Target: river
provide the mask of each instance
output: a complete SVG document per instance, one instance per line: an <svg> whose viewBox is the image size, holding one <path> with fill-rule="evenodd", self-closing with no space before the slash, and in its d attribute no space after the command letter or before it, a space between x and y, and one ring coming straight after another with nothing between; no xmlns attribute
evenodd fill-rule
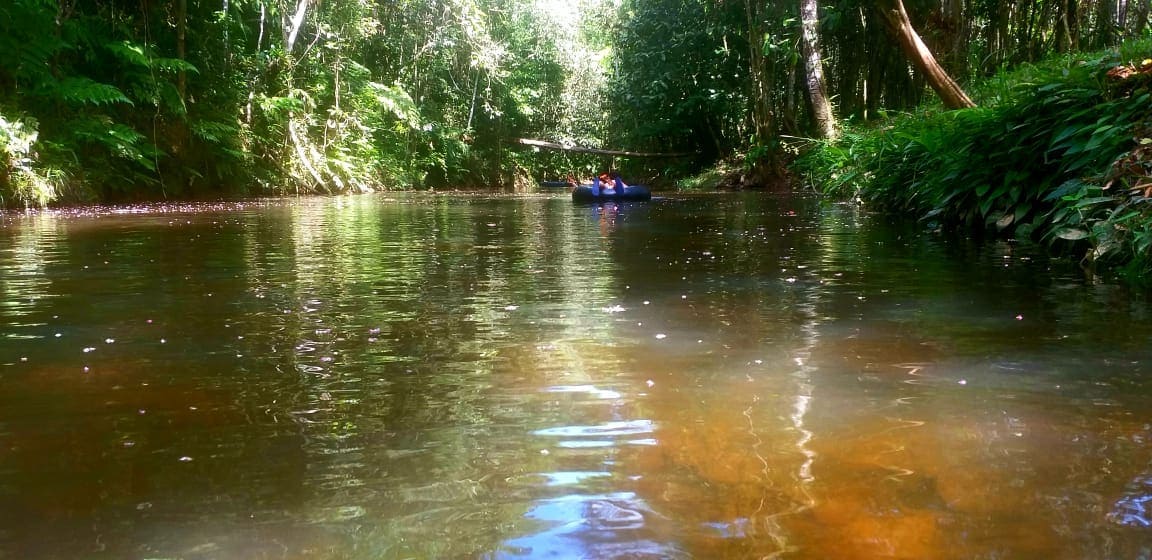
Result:
<svg viewBox="0 0 1152 560"><path fill-rule="evenodd" d="M1135 558L1152 556L1152 304L1121 285L1088 281L1075 266L1022 243L976 243L805 197L729 194L661 197L649 203L579 206L560 196L388 195L75 210L3 217L0 245L0 558L362 559L671 558Z"/></svg>

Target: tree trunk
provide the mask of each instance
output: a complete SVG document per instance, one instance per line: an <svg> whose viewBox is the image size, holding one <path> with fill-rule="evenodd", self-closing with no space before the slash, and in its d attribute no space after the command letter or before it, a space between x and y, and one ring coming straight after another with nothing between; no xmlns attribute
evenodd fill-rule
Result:
<svg viewBox="0 0 1152 560"><path fill-rule="evenodd" d="M885 20L896 37L904 53L923 75L949 109L969 108L976 106L969 97L938 63L926 45L913 28L909 19L902 0L879 0L877 4Z"/></svg>
<svg viewBox="0 0 1152 560"><path fill-rule="evenodd" d="M773 119L769 102L769 92L771 88L767 83L766 61L763 52L764 33L762 19L761 7L757 0L745 0L744 5L746 14L749 51L749 61L753 101L752 114L753 127L758 142L767 142L774 132Z"/></svg>
<svg viewBox="0 0 1152 560"><path fill-rule="evenodd" d="M176 46L177 54L177 58L182 61L186 61L186 38L187 16L187 0L178 0L177 5L176 26L177 24L177 42ZM187 77L186 72L182 66L177 73L177 88L180 99L182 103L186 103Z"/></svg>
<svg viewBox="0 0 1152 560"><path fill-rule="evenodd" d="M838 135L836 123L832 107L827 95L822 65L822 58L819 43L819 21L817 0L801 0L802 43L806 74L806 84L811 104L817 137L831 139Z"/></svg>
<svg viewBox="0 0 1152 560"><path fill-rule="evenodd" d="M1142 35L1148 20L1150 8L1152 8L1152 0L1143 0L1138 4L1131 31L1131 37L1138 37Z"/></svg>
<svg viewBox="0 0 1152 560"><path fill-rule="evenodd" d="M298 36L300 30L306 17L309 4L309 0L299 0L296 10L290 21L290 25L286 27L285 51L291 53Z"/></svg>
<svg viewBox="0 0 1152 560"><path fill-rule="evenodd" d="M1104 48L1111 45L1114 40L1116 25L1115 0L1103 0L1098 3L1096 15L1097 36L1096 43L1096 48Z"/></svg>

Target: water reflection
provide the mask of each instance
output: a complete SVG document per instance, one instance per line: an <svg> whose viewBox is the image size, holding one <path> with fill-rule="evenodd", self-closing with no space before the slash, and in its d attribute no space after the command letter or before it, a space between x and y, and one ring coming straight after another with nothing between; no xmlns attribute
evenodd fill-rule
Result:
<svg viewBox="0 0 1152 560"><path fill-rule="evenodd" d="M49 214L13 220L0 229L0 318L8 326L0 345L0 480L0 557L349 558L807 558L1138 557L1147 553L1150 411L1148 301L1112 284L1085 285L1077 274L1018 244L979 246L886 223L853 207L828 207L804 198L749 196L674 197L642 204L575 206L560 198L367 196L89 215Z"/></svg>

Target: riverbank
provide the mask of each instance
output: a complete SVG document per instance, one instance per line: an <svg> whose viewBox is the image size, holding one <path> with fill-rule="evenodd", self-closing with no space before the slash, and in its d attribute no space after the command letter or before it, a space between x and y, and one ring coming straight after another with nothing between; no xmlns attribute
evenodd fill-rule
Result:
<svg viewBox="0 0 1152 560"><path fill-rule="evenodd" d="M955 111L927 108L861 126L849 126L838 140L817 143L795 160L792 169L823 195L837 199L855 199L876 210L907 216L942 228L961 229L974 234L1041 241L1057 253L1077 258L1089 272L1115 271L1144 282L1152 280L1152 106L1152 41L1132 42L1108 51L1060 58L993 77L973 91L980 107Z"/></svg>

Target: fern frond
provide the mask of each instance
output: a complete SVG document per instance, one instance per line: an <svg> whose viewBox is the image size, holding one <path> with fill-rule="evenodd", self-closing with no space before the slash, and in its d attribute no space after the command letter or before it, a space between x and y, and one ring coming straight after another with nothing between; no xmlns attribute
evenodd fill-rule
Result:
<svg viewBox="0 0 1152 560"><path fill-rule="evenodd" d="M271 117L275 117L282 114L292 114L302 112L305 107L303 101L288 97L266 96L259 96L259 105L263 112L267 113Z"/></svg>
<svg viewBox="0 0 1152 560"><path fill-rule="evenodd" d="M134 163L151 171L155 171L155 157L163 153L147 141L147 137L125 124L112 122L108 117L89 119L78 124L73 133L77 139L100 145L116 156Z"/></svg>
<svg viewBox="0 0 1152 560"><path fill-rule="evenodd" d="M49 89L43 92L48 96L61 99L68 102L86 105L109 105L115 103L125 103L129 105L135 104L118 88L109 84L100 83L85 77L70 77L59 81L52 85L45 84Z"/></svg>
<svg viewBox="0 0 1152 560"><path fill-rule="evenodd" d="M387 86L374 82L369 82L369 87L375 92L377 100L384 109L390 112L412 129L420 128L420 112L411 96L399 86Z"/></svg>
<svg viewBox="0 0 1152 560"><path fill-rule="evenodd" d="M237 137L239 134L239 128L231 124L213 121L196 121L190 124L190 132L196 137L214 143L219 143L223 140Z"/></svg>
<svg viewBox="0 0 1152 560"><path fill-rule="evenodd" d="M152 60L152 66L156 69L164 73L173 74L182 71L199 74L198 68L194 65L184 60L173 58L156 58Z"/></svg>
<svg viewBox="0 0 1152 560"><path fill-rule="evenodd" d="M145 68L149 67L149 58L142 45L138 45L125 40L126 41L112 42L104 45L107 50L117 58L123 62L133 65Z"/></svg>
<svg viewBox="0 0 1152 560"><path fill-rule="evenodd" d="M117 42L108 43L104 45L106 49L122 62L145 69L155 70L163 73L172 74L181 71L199 73L198 67L186 61L175 58L159 57L153 56L149 48L126 40Z"/></svg>

